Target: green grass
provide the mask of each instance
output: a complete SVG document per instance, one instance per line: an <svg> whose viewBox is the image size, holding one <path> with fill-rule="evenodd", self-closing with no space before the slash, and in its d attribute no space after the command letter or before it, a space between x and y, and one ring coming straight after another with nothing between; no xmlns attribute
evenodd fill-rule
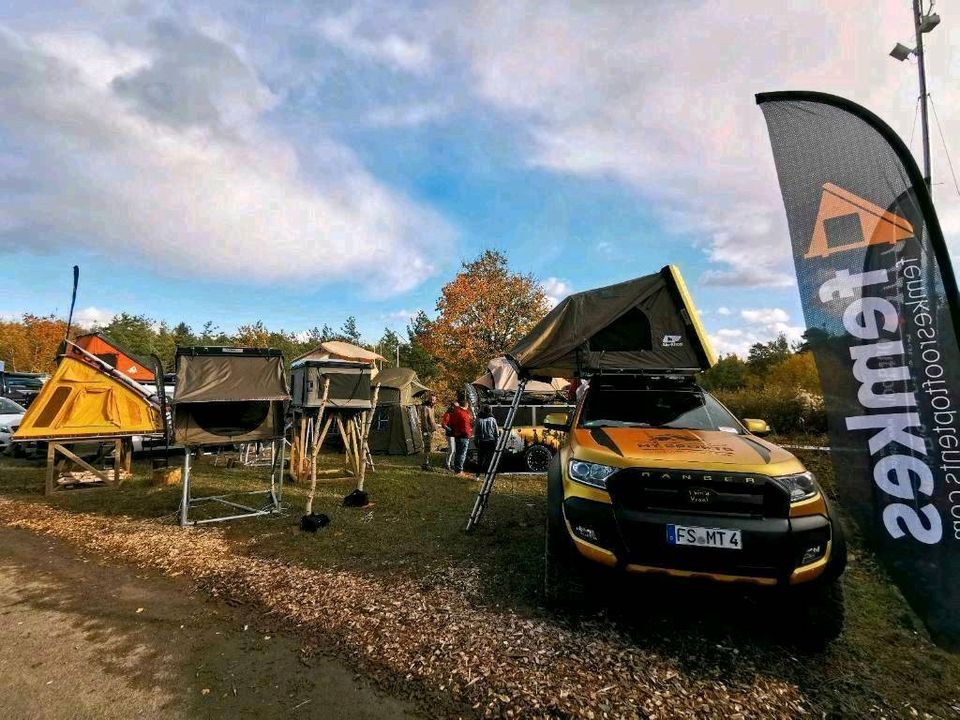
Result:
<svg viewBox="0 0 960 720"><path fill-rule="evenodd" d="M823 653L808 654L781 640L777 630L790 625L772 596L749 596L708 587L612 582L597 589L599 605L588 612L617 624L636 644L679 659L688 671L712 671L734 652L737 660L728 680L733 683L752 670L782 677L799 685L818 711L830 717L861 717L874 714L911 716L911 707L938 717L957 717L950 705L960 703L960 656L939 651L928 640L919 621L853 532L852 561L845 577L849 618L844 635ZM341 568L373 575L403 575L430 585L452 581L473 589L476 602L525 614L547 613L541 598L545 481L541 475L499 477L485 519L477 531L467 536L463 528L479 484L442 471L422 472L414 458L377 458L377 471L366 478L373 506L365 509L342 508L339 501L354 487L350 480L320 481L314 510L331 516L331 524L314 535L298 531L306 490L303 486L287 485L284 490L285 516L230 522L219 527L241 552L317 568ZM155 488L147 483L148 465L136 463L134 480L119 489L65 491L49 499L42 496L42 470L33 463L0 459L0 494L23 501L48 503L67 510L173 521L179 502L179 487ZM217 468L206 457L195 466L194 495L261 489L268 471L260 468ZM823 452L796 452L830 490L833 476L828 458ZM339 467L340 456L322 456L321 468ZM578 616L557 619L576 624Z"/></svg>

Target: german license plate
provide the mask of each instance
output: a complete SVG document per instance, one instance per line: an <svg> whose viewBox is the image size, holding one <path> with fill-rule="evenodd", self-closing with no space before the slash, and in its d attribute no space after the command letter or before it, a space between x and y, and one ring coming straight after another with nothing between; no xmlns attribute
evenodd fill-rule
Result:
<svg viewBox="0 0 960 720"><path fill-rule="evenodd" d="M709 547L738 550L742 549L741 542L741 530L723 529L667 524L667 543L673 545L689 545L703 547Z"/></svg>

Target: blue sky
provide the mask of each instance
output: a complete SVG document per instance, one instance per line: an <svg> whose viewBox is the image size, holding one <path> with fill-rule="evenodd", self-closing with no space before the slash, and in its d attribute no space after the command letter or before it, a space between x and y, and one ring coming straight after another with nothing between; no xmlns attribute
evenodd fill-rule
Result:
<svg viewBox="0 0 960 720"><path fill-rule="evenodd" d="M553 2L275 3L268 12L255 2L149 3L103 0L86 3L10 3L0 10L0 315L65 313L72 263L81 265L80 318L103 321L121 310L198 326L210 319L226 330L257 320L295 332L355 316L369 341L421 308L431 313L442 284L485 247L505 250L515 270L534 273L553 297L654 271L668 262L680 265L718 350L743 352L752 342L803 330L782 209L765 130L752 93L776 89L814 89L846 95L874 109L909 141L915 110L915 67L886 57L894 42L910 40L910 2L811 2L798 9L758 2L603 3ZM960 126L958 24L948 11L927 44L931 89L949 144ZM935 194L950 241L960 228L960 202L935 139Z"/></svg>

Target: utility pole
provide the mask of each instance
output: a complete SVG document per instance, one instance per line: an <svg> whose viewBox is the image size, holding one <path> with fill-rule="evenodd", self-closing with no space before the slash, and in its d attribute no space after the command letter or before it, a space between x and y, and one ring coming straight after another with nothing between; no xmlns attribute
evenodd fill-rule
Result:
<svg viewBox="0 0 960 720"><path fill-rule="evenodd" d="M921 0L913 0L913 8L915 25L916 45L915 52L918 62L922 133L923 174L928 190L932 190L928 114L928 95L926 87L925 66L923 44L922 16L920 4Z"/></svg>
<svg viewBox="0 0 960 720"><path fill-rule="evenodd" d="M922 0L912 0L916 46L912 49L898 42L890 53L892 57L901 62L913 55L917 58L919 81L919 97L921 116L923 174L925 183L928 189L932 191L928 112L928 94L926 84L925 63L923 43L923 35L932 31L940 23L940 16L932 11L935 2L931 0L926 15L922 9L921 4Z"/></svg>

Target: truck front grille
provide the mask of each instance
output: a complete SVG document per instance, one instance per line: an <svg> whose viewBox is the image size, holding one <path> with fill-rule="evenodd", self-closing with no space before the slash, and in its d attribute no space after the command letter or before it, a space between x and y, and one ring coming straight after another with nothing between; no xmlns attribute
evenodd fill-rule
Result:
<svg viewBox="0 0 960 720"><path fill-rule="evenodd" d="M617 471L606 483L614 503L626 509L644 512L674 512L700 515L763 518L784 518L789 516L789 498L783 490L767 476L736 473L630 468Z"/></svg>

